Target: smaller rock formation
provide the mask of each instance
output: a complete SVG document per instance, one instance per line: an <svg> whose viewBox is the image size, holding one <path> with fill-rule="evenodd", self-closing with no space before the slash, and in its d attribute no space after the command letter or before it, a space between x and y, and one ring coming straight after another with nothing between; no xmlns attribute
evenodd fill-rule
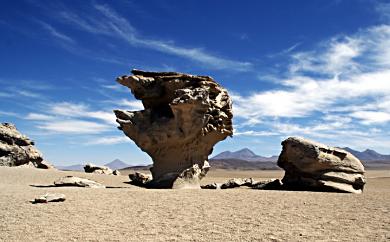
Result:
<svg viewBox="0 0 390 242"><path fill-rule="evenodd" d="M34 147L34 142L24 135L19 132L13 124L9 123L2 123L0 126L0 166L16 166L27 165L24 167L34 167L46 169L54 167L44 160L41 153Z"/></svg>
<svg viewBox="0 0 390 242"><path fill-rule="evenodd" d="M241 187L252 187L255 182L253 178L233 178L224 183L220 186L221 189L225 189Z"/></svg>
<svg viewBox="0 0 390 242"><path fill-rule="evenodd" d="M253 189L264 190L281 190L283 189L283 185L281 181L282 180L276 179L269 179L271 180L264 181L260 181L253 184L252 187Z"/></svg>
<svg viewBox="0 0 390 242"><path fill-rule="evenodd" d="M56 186L74 186L78 187L95 188L105 188L105 186L101 184L94 181L88 179L71 176L66 176L55 181L54 184Z"/></svg>
<svg viewBox="0 0 390 242"><path fill-rule="evenodd" d="M201 189L220 189L220 184L218 183L212 183L210 184L203 185L202 184Z"/></svg>
<svg viewBox="0 0 390 242"><path fill-rule="evenodd" d="M162 188L200 188L199 181L205 175L209 168L208 155L212 153L213 146L218 142L233 134L232 117L232 103L227 91L210 77L171 72L149 72L137 70L132 70L133 75L120 77L116 80L121 84L130 88L136 99L142 100L144 110L136 111L114 110L120 129L144 151L152 157L154 163L151 172L154 180L148 183L149 187Z"/></svg>
<svg viewBox="0 0 390 242"><path fill-rule="evenodd" d="M47 193L47 194L40 196L32 201L32 203L36 204L37 203L41 203L58 202L62 202L66 200L66 196L63 194L56 193L52 194L53 193Z"/></svg>
<svg viewBox="0 0 390 242"><path fill-rule="evenodd" d="M145 174L140 172L136 172L133 174L129 174L130 184L142 187L147 187L147 184L152 180L152 176L150 175Z"/></svg>
<svg viewBox="0 0 390 242"><path fill-rule="evenodd" d="M278 165L285 170L285 175L282 181L284 189L291 190L306 190L329 191L334 191L356 193L361 193L366 182L364 175L364 167L358 159L350 153L342 149L331 147L305 139L296 137L291 137L282 142L283 149L278 160Z"/></svg>
<svg viewBox="0 0 390 242"><path fill-rule="evenodd" d="M95 165L91 163L89 163L84 166L84 171L87 173L103 174L112 175L113 173L112 169L109 169L111 168L105 166L101 166Z"/></svg>

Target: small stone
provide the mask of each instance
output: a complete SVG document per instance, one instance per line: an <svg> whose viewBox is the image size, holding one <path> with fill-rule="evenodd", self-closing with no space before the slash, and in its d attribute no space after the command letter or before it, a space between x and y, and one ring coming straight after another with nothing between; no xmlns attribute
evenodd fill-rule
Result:
<svg viewBox="0 0 390 242"><path fill-rule="evenodd" d="M34 199L32 202L33 203L41 203L58 202L62 202L66 200L66 198L64 194L56 193L48 193L46 194Z"/></svg>

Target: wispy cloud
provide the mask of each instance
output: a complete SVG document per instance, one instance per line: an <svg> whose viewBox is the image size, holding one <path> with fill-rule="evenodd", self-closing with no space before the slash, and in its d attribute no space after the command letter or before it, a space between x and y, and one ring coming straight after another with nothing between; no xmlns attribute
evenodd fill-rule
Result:
<svg viewBox="0 0 390 242"><path fill-rule="evenodd" d="M125 41L132 46L142 47L185 58L195 61L214 69L230 69L236 71L247 71L252 69L252 63L236 61L210 54L211 53L200 48L188 48L179 46L173 43L173 41L164 41L142 37L132 25L123 17L114 10L105 5L94 5L94 7L100 15L100 16L91 17L93 16L84 17L72 12L66 11L61 12L60 15L63 19L72 24L85 31L93 34L102 35L119 38Z"/></svg>
<svg viewBox="0 0 390 242"><path fill-rule="evenodd" d="M38 24L39 22L43 28L47 30L50 34L56 38L57 38L64 41L72 43L75 43L75 40L67 35L66 35L63 33L62 33L56 29L51 25L43 21L37 20Z"/></svg>
<svg viewBox="0 0 390 242"><path fill-rule="evenodd" d="M46 122L37 126L38 128L55 133L72 134L95 134L102 133L102 132L110 130L111 127L107 125L94 122L78 120L66 120L62 121L60 120L56 120L58 121L54 121Z"/></svg>
<svg viewBox="0 0 390 242"><path fill-rule="evenodd" d="M89 145L110 145L124 143L130 143L131 141L128 137L124 136L111 136L107 137L101 137L95 138L85 144Z"/></svg>

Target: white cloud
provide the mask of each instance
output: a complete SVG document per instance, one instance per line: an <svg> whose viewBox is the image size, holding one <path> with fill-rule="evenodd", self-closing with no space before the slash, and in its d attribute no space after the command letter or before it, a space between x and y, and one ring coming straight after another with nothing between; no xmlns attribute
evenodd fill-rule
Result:
<svg viewBox="0 0 390 242"><path fill-rule="evenodd" d="M116 124L116 118L113 112L101 111L91 111L87 105L67 102L62 102L60 103L56 103L48 104L49 108L48 112L54 115L59 115L68 117L85 118L89 118L101 120L109 124Z"/></svg>
<svg viewBox="0 0 390 242"><path fill-rule="evenodd" d="M257 137L262 136L272 136L279 135L279 133L267 131L258 131L249 130L245 131L234 131L234 135L239 136L253 136Z"/></svg>
<svg viewBox="0 0 390 242"><path fill-rule="evenodd" d="M109 137L102 137L96 138L88 142L87 141L87 145L110 145L122 143L128 143L132 141L127 137L125 136L111 136Z"/></svg>
<svg viewBox="0 0 390 242"><path fill-rule="evenodd" d="M169 42L141 37L136 30L127 20L112 9L105 5L95 5L94 7L98 10L101 16L94 18L81 17L74 13L66 12L62 12L58 15L67 21L90 33L120 38L133 46L139 46L178 56L192 60L203 64L210 68L219 69L229 69L237 71L247 71L252 69L252 64L248 62L244 62L236 61L220 57L210 54L211 53L200 48L187 48L178 46L171 41Z"/></svg>
<svg viewBox="0 0 390 242"><path fill-rule="evenodd" d="M350 115L355 118L360 119L363 124L369 125L377 123L383 123L390 122L390 113L383 112L377 111L357 111L359 112L354 112Z"/></svg>
<svg viewBox="0 0 390 242"><path fill-rule="evenodd" d="M56 117L49 115L37 113L29 113L25 118L25 119L30 120L42 121L46 121L55 120L56 118Z"/></svg>
<svg viewBox="0 0 390 242"><path fill-rule="evenodd" d="M120 105L119 106L133 110L143 110L144 108L144 107L141 101L137 100L132 100L122 99L117 102L114 103L118 105Z"/></svg>
<svg viewBox="0 0 390 242"><path fill-rule="evenodd" d="M52 121L43 123L37 126L38 128L49 131L54 133L77 134L95 134L110 130L111 126L105 124L101 124L94 122L85 121L77 120L68 120L60 121L62 120L58 120L56 121Z"/></svg>

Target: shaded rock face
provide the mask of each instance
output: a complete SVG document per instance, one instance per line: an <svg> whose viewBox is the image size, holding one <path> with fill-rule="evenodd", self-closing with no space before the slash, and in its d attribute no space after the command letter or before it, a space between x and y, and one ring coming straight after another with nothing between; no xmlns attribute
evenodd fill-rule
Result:
<svg viewBox="0 0 390 242"><path fill-rule="evenodd" d="M212 151L214 144L233 134L231 101L227 91L223 88L210 77L204 76L197 76L172 72L148 72L133 70L133 76L121 76L116 80L121 84L130 88L135 97L142 101L145 110L139 111L130 111L114 110L120 129L144 151L152 157L153 161L152 173L154 184L161 179L169 187L173 186L173 182L187 169L192 169L196 164L201 170L195 180L204 176L209 167L207 162L208 156Z"/></svg>
<svg viewBox="0 0 390 242"><path fill-rule="evenodd" d="M18 166L25 165L25 167L36 167L46 169L53 167L43 159L42 155L34 146L34 142L26 136L21 134L12 123L2 123L0 126L0 166Z"/></svg>
<svg viewBox="0 0 390 242"><path fill-rule="evenodd" d="M101 174L113 175L113 171L108 167L104 166L100 166L90 163L84 166L84 170L86 173L90 173Z"/></svg>
<svg viewBox="0 0 390 242"><path fill-rule="evenodd" d="M296 137L291 137L282 142L283 149L278 160L278 165L285 170L285 175L282 180L284 189L331 191L347 192L356 193L361 193L365 184L364 167L358 159L350 153L344 150L327 146L322 144L305 139Z"/></svg>

